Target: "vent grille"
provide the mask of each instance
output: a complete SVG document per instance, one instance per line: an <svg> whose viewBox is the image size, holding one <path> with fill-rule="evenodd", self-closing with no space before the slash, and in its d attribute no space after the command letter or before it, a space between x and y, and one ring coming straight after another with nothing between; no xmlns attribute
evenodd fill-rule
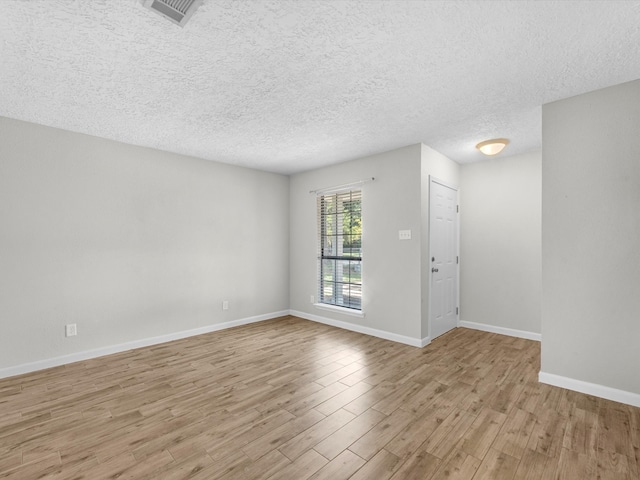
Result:
<svg viewBox="0 0 640 480"><path fill-rule="evenodd" d="M184 26L189 19L204 0L142 0L143 5L153 11L161 15L167 19L180 26Z"/></svg>

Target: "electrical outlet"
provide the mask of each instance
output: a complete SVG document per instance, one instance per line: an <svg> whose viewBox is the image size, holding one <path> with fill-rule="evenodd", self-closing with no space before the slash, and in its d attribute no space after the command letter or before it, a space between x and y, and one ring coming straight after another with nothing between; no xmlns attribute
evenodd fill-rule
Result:
<svg viewBox="0 0 640 480"><path fill-rule="evenodd" d="M70 337L78 335L77 334L77 324L67 324L65 327L65 333L66 337Z"/></svg>
<svg viewBox="0 0 640 480"><path fill-rule="evenodd" d="M222 309L224 310L228 310L229 308L229 302L226 300L222 302Z"/></svg>
<svg viewBox="0 0 640 480"><path fill-rule="evenodd" d="M399 239L402 240L410 240L411 238L411 230L399 230Z"/></svg>
<svg viewBox="0 0 640 480"><path fill-rule="evenodd" d="M310 303L313 304L315 303L315 299L314 295L311 295L310 298Z"/></svg>

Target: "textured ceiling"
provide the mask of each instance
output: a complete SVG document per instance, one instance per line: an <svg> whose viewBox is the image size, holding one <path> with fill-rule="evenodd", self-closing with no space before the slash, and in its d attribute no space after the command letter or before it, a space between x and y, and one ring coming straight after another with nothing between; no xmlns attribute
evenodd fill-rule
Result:
<svg viewBox="0 0 640 480"><path fill-rule="evenodd" d="M206 0L183 29L143 7L137 0L0 0L0 115L144 146L280 173L298 172L422 141L461 164L482 159L473 147L479 141L498 136L512 140L504 155L526 152L541 147L541 104L640 78L640 1L510 1L294 0L266 1Z"/></svg>

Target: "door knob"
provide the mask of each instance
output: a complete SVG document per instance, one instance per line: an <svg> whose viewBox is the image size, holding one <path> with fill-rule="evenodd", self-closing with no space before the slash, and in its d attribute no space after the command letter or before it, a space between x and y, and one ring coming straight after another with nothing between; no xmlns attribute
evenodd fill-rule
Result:
<svg viewBox="0 0 640 480"><path fill-rule="evenodd" d="M438 269L438 268L432 268L432 273L440 271Z"/></svg>

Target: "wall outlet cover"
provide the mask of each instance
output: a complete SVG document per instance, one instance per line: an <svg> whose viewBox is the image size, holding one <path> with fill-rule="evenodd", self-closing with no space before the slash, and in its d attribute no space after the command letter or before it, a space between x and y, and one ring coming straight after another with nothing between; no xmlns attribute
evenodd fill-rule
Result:
<svg viewBox="0 0 640 480"><path fill-rule="evenodd" d="M77 334L77 324L68 324L66 325L65 326L65 333L66 337L76 336Z"/></svg>

